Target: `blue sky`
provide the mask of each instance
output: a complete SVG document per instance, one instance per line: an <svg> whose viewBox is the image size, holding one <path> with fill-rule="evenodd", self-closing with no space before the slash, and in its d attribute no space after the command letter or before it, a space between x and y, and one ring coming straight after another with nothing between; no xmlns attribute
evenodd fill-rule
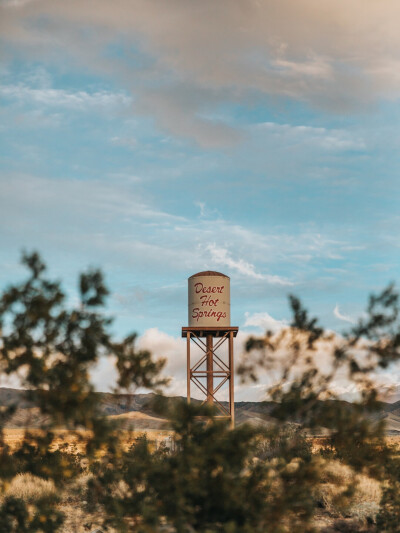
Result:
<svg viewBox="0 0 400 533"><path fill-rule="evenodd" d="M162 355L164 343L173 345L187 319L187 276L205 269L219 270L231 276L232 323L251 333L288 318L287 293L299 295L325 326L340 331L361 314L369 293L380 289L399 277L399 252L400 40L397 24L400 14L399 2L332 1L296 0L171 2L124 0L89 2L44 0L3 0L0 4L0 244L0 286L23 275L18 265L21 249L38 249L48 264L51 275L63 279L73 302L78 272L91 265L102 267L112 292L109 304L117 336L136 330Z"/></svg>

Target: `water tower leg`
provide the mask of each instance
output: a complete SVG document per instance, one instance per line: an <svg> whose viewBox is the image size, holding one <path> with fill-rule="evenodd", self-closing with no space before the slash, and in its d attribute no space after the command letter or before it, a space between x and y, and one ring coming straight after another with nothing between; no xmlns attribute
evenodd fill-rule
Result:
<svg viewBox="0 0 400 533"><path fill-rule="evenodd" d="M187 403L190 404L190 398L191 394L190 389L191 374L190 357L190 339L191 335L190 332L187 332Z"/></svg>
<svg viewBox="0 0 400 533"><path fill-rule="evenodd" d="M213 390L214 392L213 385L213 335L208 334L206 338L207 360L207 402L211 404L213 403Z"/></svg>
<svg viewBox="0 0 400 533"><path fill-rule="evenodd" d="M229 382L229 400L231 420L231 428L233 429L235 426L235 416L234 393L234 365L233 342L233 334L231 331L229 334L229 369L230 373Z"/></svg>

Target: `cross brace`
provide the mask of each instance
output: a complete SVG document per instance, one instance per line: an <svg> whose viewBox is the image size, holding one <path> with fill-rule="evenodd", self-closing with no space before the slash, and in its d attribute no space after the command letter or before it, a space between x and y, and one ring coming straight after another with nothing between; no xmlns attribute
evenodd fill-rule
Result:
<svg viewBox="0 0 400 533"><path fill-rule="evenodd" d="M191 397L191 382L206 396L203 402L215 405L221 415L216 418L229 418L231 421L231 426L234 427L234 371L233 348L233 338L237 335L238 328L231 327L222 329L216 328L186 328L182 328L182 336L185 336L187 340L187 399L189 404ZM227 382L229 386L229 397L228 408L224 405L216 398L216 394ZM203 353L193 365L191 363L191 343L195 344ZM228 361L227 363L215 352L228 340ZM221 380L214 388L214 379ZM203 364L207 365L205 370L200 368ZM216 342L213 346L213 338L216 338ZM206 386L201 380L205 380ZM205 336L205 343L203 339Z"/></svg>

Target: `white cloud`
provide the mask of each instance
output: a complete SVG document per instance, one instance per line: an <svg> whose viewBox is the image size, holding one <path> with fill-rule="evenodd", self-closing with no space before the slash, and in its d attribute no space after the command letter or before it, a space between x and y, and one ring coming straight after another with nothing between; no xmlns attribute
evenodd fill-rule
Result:
<svg viewBox="0 0 400 533"><path fill-rule="evenodd" d="M149 328L137 340L137 349L146 349L150 351L155 359L166 358L167 362L163 375L171 378L170 385L165 389L165 393L170 396L179 396L186 397L186 341L179 337L172 336L156 328ZM235 381L235 401L265 401L268 388L277 383L281 377L281 370L287 361L289 345L283 344L282 348L274 353L274 363L266 371L258 370L259 383L241 383L238 376ZM381 395L383 401L393 402L399 400L400 385L398 380L399 370L399 364L391 366L389 370L378 370L372 377ZM117 374L114 358L104 356L90 373L91 378L97 390L108 392L113 390L116 386ZM341 398L350 401L358 400L362 389L359 385L349 380L347 371L343 370L334 378L329 390ZM332 342L318 342L314 350L306 353L315 361L320 371L328 374L332 361L329 356ZM277 326L275 333L279 334L279 330L286 326L286 322L275 320L266 313L248 315L249 325L262 326L269 322ZM241 330L234 342L236 366L241 359L249 333ZM5 387L21 388L21 380L14 376L0 376L0 386ZM292 368L287 383L295 376L304 371L304 359L297 361ZM201 395L192 384L192 397L203 399ZM227 400L227 390L222 388L219 395L220 399ZM196 356L195 348L192 343L192 364L195 360ZM336 336L334 340L340 343L340 337ZM144 389L136 392L149 392Z"/></svg>
<svg viewBox="0 0 400 533"><path fill-rule="evenodd" d="M167 362L163 375L171 378L170 386L165 389L166 394L172 396L186 396L186 341L181 338L169 335L157 328L149 328L137 339L137 348L150 350L154 358L166 358ZM279 382L282 376L282 371L288 363L292 351L290 329L287 329L288 336L283 338L281 346L273 355L273 359L268 362L266 368L257 370L258 383L241 383L238 377L235 381L235 395L236 401L260 401L265 400L268 389ZM308 366L307 357L312 360L322 374L329 375L333 365L332 348L335 344L340 345L342 341L341 337L334 334L330 340L318 341L313 350L307 350L307 342L296 333L296 341L300 343L302 356L297 358L291 365L289 374L285 380L286 385L300 375ZM330 391L343 399L350 401L358 400L361 389L361 385L350 380L346 368L342 368L335 376L329 387ZM391 371L377 371L371 376L386 401L395 401L397 397L392 394L394 389L398 395L399 384L397 377L398 369L394 372L394 366ZM116 374L114 363L111 358L104 358L92 374L93 379L98 390L110 390L115 386ZM272 329L275 335L280 335L282 329L287 327L287 322L276 320L267 313L257 313L253 315L247 315L246 325ZM249 334L241 329L234 343L235 359L238 366L244 352L244 347ZM200 352L192 342L191 348L193 365ZM192 396L201 399L202 395L192 384ZM219 398L227 400L227 391L224 387L220 392ZM358 356L363 357L361 350Z"/></svg>
<svg viewBox="0 0 400 533"><path fill-rule="evenodd" d="M270 342L279 341L276 349L265 354L256 349L250 356L250 360L262 362L262 367L256 367L260 394L257 399L265 399L267 391L272 387L280 384L283 388L287 387L295 380L300 378L306 370L313 366L318 369L320 378L324 376L329 378L325 388L324 379L315 385L317 390L321 388L324 393L329 392L351 401L358 400L363 386L361 382L357 383L349 377L348 369L346 365L335 370L334 349L343 345L343 338L332 330L327 338L318 340L311 350L308 346L308 336L290 328L282 328L275 331ZM368 353L360 346L353 348L353 355L365 364L368 360ZM384 379L384 373L379 369L369 376L379 387ZM242 387L246 391L246 382ZM251 387L247 390L251 393Z"/></svg>
<svg viewBox="0 0 400 533"><path fill-rule="evenodd" d="M144 334L139 337L137 344L138 348L150 350L155 358L166 358L168 362L166 369L170 376L180 372L184 369L186 372L186 342L184 339L171 336L155 327L146 330Z"/></svg>
<svg viewBox="0 0 400 533"><path fill-rule="evenodd" d="M226 266L236 271L242 275L252 278L265 281L273 285L288 286L294 285L294 283L279 276L267 274L262 274L255 271L254 265L242 259L234 260L231 256L228 250L215 244L211 244L207 246L207 250L211 253L211 259L214 263Z"/></svg>
<svg viewBox="0 0 400 533"><path fill-rule="evenodd" d="M267 331L275 332L289 326L287 320L278 320L272 317L269 313L265 312L255 313L251 314L246 311L245 316L246 319L243 327L257 327L263 333Z"/></svg>
<svg viewBox="0 0 400 533"><path fill-rule="evenodd" d="M154 360L161 359L166 359L166 365L162 373L163 376L171 379L170 385L165 389L165 393L169 395L177 395L186 396L186 345L183 339L174 337L169 335L155 327L147 330L137 338L136 345L136 350L149 350ZM108 391L112 390L116 387L117 375L114 358L110 357L102 357L91 373L91 378L98 391ZM149 392L144 390L139 392Z"/></svg>
<svg viewBox="0 0 400 533"><path fill-rule="evenodd" d="M204 202L196 202L196 205L199 207L200 211L200 216L203 217L204 217L206 213L205 204Z"/></svg>
<svg viewBox="0 0 400 533"><path fill-rule="evenodd" d="M353 318L347 315L342 314L339 309L339 305L337 303L333 311L334 316L338 318L339 320L347 322L353 324L356 322Z"/></svg>

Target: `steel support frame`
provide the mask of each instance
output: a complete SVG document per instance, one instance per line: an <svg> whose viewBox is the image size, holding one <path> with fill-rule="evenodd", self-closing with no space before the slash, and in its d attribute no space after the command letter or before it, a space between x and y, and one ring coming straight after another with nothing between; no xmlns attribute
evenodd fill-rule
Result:
<svg viewBox="0 0 400 533"><path fill-rule="evenodd" d="M230 330L219 332L220 337L216 337L208 332L204 332L206 343L197 332L186 327L185 329L187 344L187 400L189 404L191 400L191 382L206 396L202 404L207 403L215 405L221 414L216 418L226 418L230 419L232 429L235 423L234 402L234 360L233 345L234 331ZM229 393L228 409L218 401L215 395L228 381ZM191 343L193 343L201 349L203 353L192 367L191 354ZM227 340L228 344L228 362L227 364L220 358L216 352ZM214 388L214 378L220 378L221 382ZM207 387L199 380L202 378L206 379ZM200 367L206 362L206 370L200 370ZM217 339L215 345L213 345L213 338Z"/></svg>

